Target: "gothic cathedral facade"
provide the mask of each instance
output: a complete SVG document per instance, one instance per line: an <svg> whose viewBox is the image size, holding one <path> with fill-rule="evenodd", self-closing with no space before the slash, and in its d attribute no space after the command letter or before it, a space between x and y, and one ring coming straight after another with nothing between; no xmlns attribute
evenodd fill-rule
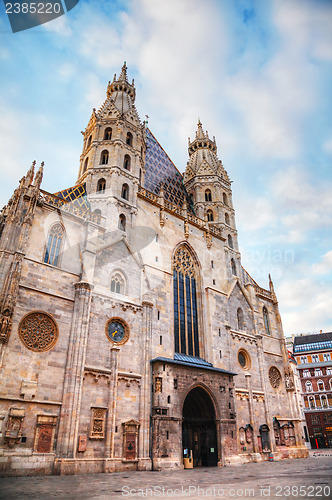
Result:
<svg viewBox="0 0 332 500"><path fill-rule="evenodd" d="M106 100L98 111L94 109L86 129L77 182L73 187L53 194L42 190L43 164L36 173L34 163L0 214L0 469L2 474L63 474L180 468L189 463L195 466L220 466L235 463L306 456L292 379L277 301L271 279L268 291L260 287L241 265L230 179L218 156L215 137L210 138L199 121L196 134L188 147L189 159L183 176L176 168L135 108L135 85L129 82L125 64L118 78L108 84Z"/></svg>

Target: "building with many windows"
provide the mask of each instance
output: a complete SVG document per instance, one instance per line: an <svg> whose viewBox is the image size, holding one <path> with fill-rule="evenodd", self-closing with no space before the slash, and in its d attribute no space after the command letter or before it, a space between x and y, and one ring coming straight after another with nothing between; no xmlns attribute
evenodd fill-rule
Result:
<svg viewBox="0 0 332 500"><path fill-rule="evenodd" d="M260 287L241 265L230 178L218 156L216 140L208 135L200 122L188 148L189 160L182 176L145 123L140 121L135 105L136 90L124 64L119 77L108 84L105 102L98 111L94 109L84 133L77 182L73 187L52 194L41 189L43 165L35 175L35 164L30 168L1 214L0 266L0 466L4 474L78 473L181 468L185 458L192 458L194 466L209 466L265 460L272 454L276 458L306 456L290 366L276 296L271 279L268 290Z"/></svg>
<svg viewBox="0 0 332 500"><path fill-rule="evenodd" d="M310 441L312 448L321 448L332 447L332 332L322 333L311 335L303 335L294 337L293 350L300 378L304 410Z"/></svg>

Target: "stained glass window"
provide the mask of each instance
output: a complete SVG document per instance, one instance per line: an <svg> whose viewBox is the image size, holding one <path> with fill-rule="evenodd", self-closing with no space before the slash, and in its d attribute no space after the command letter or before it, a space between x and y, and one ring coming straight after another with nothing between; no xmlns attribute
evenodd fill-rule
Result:
<svg viewBox="0 0 332 500"><path fill-rule="evenodd" d="M44 262L52 265L56 266L58 265L59 257L61 249L64 232L62 225L59 223L55 223L52 227L49 233L44 257Z"/></svg>
<svg viewBox="0 0 332 500"><path fill-rule="evenodd" d="M185 246L181 246L175 253L173 264L173 289L174 311L174 328L175 352L191 355L199 357L199 343L198 322L197 299L197 288L196 284L197 272L197 267L192 256L189 251Z"/></svg>

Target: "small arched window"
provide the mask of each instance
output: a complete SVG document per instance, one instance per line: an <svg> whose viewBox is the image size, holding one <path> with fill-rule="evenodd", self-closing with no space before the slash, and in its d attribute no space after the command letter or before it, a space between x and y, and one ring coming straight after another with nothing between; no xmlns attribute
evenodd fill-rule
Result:
<svg viewBox="0 0 332 500"><path fill-rule="evenodd" d="M139 184L141 184L142 178L142 169L140 169L139 172Z"/></svg>
<svg viewBox="0 0 332 500"><path fill-rule="evenodd" d="M107 150L103 150L101 154L100 163L101 164L108 164L109 156L109 154Z"/></svg>
<svg viewBox="0 0 332 500"><path fill-rule="evenodd" d="M270 328L269 317L267 308L264 305L263 310L263 315L265 331L267 335L271 335Z"/></svg>
<svg viewBox="0 0 332 500"><path fill-rule="evenodd" d="M228 238L228 246L233 249L233 242L232 237L229 233Z"/></svg>
<svg viewBox="0 0 332 500"><path fill-rule="evenodd" d="M129 189L128 184L123 184L121 193L121 197L126 200L130 199L129 198Z"/></svg>
<svg viewBox="0 0 332 500"><path fill-rule="evenodd" d="M128 132L126 138L126 144L130 146L132 146L133 142L133 136L131 132Z"/></svg>
<svg viewBox="0 0 332 500"><path fill-rule="evenodd" d="M244 330L244 319L243 310L240 308L238 308L237 312L237 316L238 330Z"/></svg>
<svg viewBox="0 0 332 500"><path fill-rule="evenodd" d="M321 401L321 405L323 408L327 408L329 406L328 404L328 400L326 395L321 395L320 397Z"/></svg>
<svg viewBox="0 0 332 500"><path fill-rule="evenodd" d="M212 210L208 210L206 213L207 217L207 221L212 222L214 219L214 215Z"/></svg>
<svg viewBox="0 0 332 500"><path fill-rule="evenodd" d="M104 140L111 140L112 136L112 128L109 127L105 129L104 134Z"/></svg>
<svg viewBox="0 0 332 500"><path fill-rule="evenodd" d="M121 214L119 217L119 222L118 226L120 230L125 231L126 231L126 218L124 214Z"/></svg>
<svg viewBox="0 0 332 500"><path fill-rule="evenodd" d="M212 196L210 188L209 190L208 188L205 192L205 201L211 202L212 200Z"/></svg>
<svg viewBox="0 0 332 500"><path fill-rule="evenodd" d="M232 257L231 262L231 266L232 274L235 275L237 274L236 267L236 265L234 260Z"/></svg>
<svg viewBox="0 0 332 500"><path fill-rule="evenodd" d="M315 398L314 396L309 396L309 404L310 408L314 408L316 407L316 403Z"/></svg>
<svg viewBox="0 0 332 500"><path fill-rule="evenodd" d="M111 290L112 292L124 295L126 292L126 281L124 275L119 271L117 271L112 274L111 279Z"/></svg>
<svg viewBox="0 0 332 500"><path fill-rule="evenodd" d="M89 158L86 158L84 162L83 173L87 170L88 164L88 162Z"/></svg>
<svg viewBox="0 0 332 500"><path fill-rule="evenodd" d="M59 262L59 258L64 237L64 229L60 223L56 223L50 229L47 241L44 257L44 262L52 265L57 266Z"/></svg>
<svg viewBox="0 0 332 500"><path fill-rule="evenodd" d="M228 213L225 213L225 223L228 225L230 225L230 219Z"/></svg>
<svg viewBox="0 0 332 500"><path fill-rule="evenodd" d="M325 391L325 386L323 381L322 380L318 380L317 383L318 391Z"/></svg>
<svg viewBox="0 0 332 500"><path fill-rule="evenodd" d="M99 179L99 180L97 184L97 192L100 193L104 193L106 188L106 180L103 178Z"/></svg>
<svg viewBox="0 0 332 500"><path fill-rule="evenodd" d="M226 193L223 193L223 201L224 205L228 206L228 202Z"/></svg>
<svg viewBox="0 0 332 500"><path fill-rule="evenodd" d="M124 157L124 161L123 165L124 169L129 170L130 170L131 164L131 159L129 155L127 153Z"/></svg>
<svg viewBox="0 0 332 500"><path fill-rule="evenodd" d="M313 392L313 390L312 383L309 381L307 381L305 385L306 387L306 392Z"/></svg>
<svg viewBox="0 0 332 500"><path fill-rule="evenodd" d="M100 216L101 216L101 210L99 209L95 209L93 212L93 214Z"/></svg>
<svg viewBox="0 0 332 500"><path fill-rule="evenodd" d="M87 146L85 147L89 148L91 144L92 140L92 135L90 135L87 142Z"/></svg>

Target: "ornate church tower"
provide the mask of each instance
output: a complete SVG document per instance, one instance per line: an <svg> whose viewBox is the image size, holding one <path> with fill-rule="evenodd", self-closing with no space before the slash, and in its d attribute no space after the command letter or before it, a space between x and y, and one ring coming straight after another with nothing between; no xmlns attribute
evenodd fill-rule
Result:
<svg viewBox="0 0 332 500"><path fill-rule="evenodd" d="M210 225L219 227L227 232L230 237L227 238L227 242L231 248L238 249L235 219L235 212L233 208L232 199L231 182L227 173L217 155L217 147L215 137L210 139L207 130L204 134L201 121L199 120L195 138L192 143L188 137L188 144L189 160L184 175L184 183L189 195L192 200L194 209L197 216L208 221Z"/></svg>
<svg viewBox="0 0 332 500"><path fill-rule="evenodd" d="M114 76L113 82L108 84L106 100L98 111L94 109L84 135L83 151L80 160L80 168L77 184L86 183L86 189L92 210L100 212L102 216L108 218L108 229L130 230L137 210L136 204L138 185L143 182L144 174L144 165L146 148L145 127L141 122L135 106L135 92L134 81L128 83L126 62L124 64L119 77Z"/></svg>

